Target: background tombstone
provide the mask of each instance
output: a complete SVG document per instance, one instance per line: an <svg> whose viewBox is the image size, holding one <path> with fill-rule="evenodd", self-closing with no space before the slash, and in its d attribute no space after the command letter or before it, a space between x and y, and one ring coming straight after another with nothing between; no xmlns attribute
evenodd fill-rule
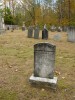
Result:
<svg viewBox="0 0 75 100"><path fill-rule="evenodd" d="M53 38L54 40L59 41L61 40L61 34L55 34Z"/></svg>
<svg viewBox="0 0 75 100"><path fill-rule="evenodd" d="M25 31L25 24L23 22L22 31Z"/></svg>
<svg viewBox="0 0 75 100"><path fill-rule="evenodd" d="M15 28L14 29L14 25L12 25L11 32L13 32Z"/></svg>
<svg viewBox="0 0 75 100"><path fill-rule="evenodd" d="M42 39L48 39L48 31L46 27L46 25L44 25L44 29L42 31Z"/></svg>
<svg viewBox="0 0 75 100"><path fill-rule="evenodd" d="M53 24L50 28L51 32L55 32L56 30L56 28Z"/></svg>
<svg viewBox="0 0 75 100"><path fill-rule="evenodd" d="M67 32L67 26L62 26L62 31Z"/></svg>
<svg viewBox="0 0 75 100"><path fill-rule="evenodd" d="M39 38L39 29L36 25L34 32L34 38L37 39Z"/></svg>
<svg viewBox="0 0 75 100"><path fill-rule="evenodd" d="M32 38L33 32L33 27L31 26L29 26L28 31L28 38Z"/></svg>
<svg viewBox="0 0 75 100"><path fill-rule="evenodd" d="M22 26L22 31L25 31L25 26Z"/></svg>
<svg viewBox="0 0 75 100"><path fill-rule="evenodd" d="M57 27L57 31L60 32L62 31L62 27L58 26L60 27Z"/></svg>
<svg viewBox="0 0 75 100"><path fill-rule="evenodd" d="M56 46L48 43L37 43L39 44L35 44L34 47L34 76L33 74L30 78L30 81L34 83L34 82L38 82L47 83L50 85L56 85L57 81L57 77L54 77L54 70L55 60L55 56Z"/></svg>
<svg viewBox="0 0 75 100"><path fill-rule="evenodd" d="M68 34L68 39L66 39L70 42L75 42L75 27L69 27L68 29L68 33L67 36Z"/></svg>
<svg viewBox="0 0 75 100"><path fill-rule="evenodd" d="M5 29L4 18L3 19L0 13L0 33L4 33Z"/></svg>

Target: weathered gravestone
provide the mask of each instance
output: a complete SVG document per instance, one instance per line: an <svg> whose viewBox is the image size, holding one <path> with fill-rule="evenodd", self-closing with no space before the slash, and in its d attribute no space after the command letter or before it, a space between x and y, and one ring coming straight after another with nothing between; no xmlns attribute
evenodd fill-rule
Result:
<svg viewBox="0 0 75 100"><path fill-rule="evenodd" d="M23 22L22 31L25 31L25 24Z"/></svg>
<svg viewBox="0 0 75 100"><path fill-rule="evenodd" d="M15 27L13 26L15 25L12 25L11 32L14 32Z"/></svg>
<svg viewBox="0 0 75 100"><path fill-rule="evenodd" d="M5 29L4 21L4 17L3 19L0 13L0 33L4 33Z"/></svg>
<svg viewBox="0 0 75 100"><path fill-rule="evenodd" d="M54 25L50 27L51 32L52 32L56 31L56 27Z"/></svg>
<svg viewBox="0 0 75 100"><path fill-rule="evenodd" d="M25 23L23 21L22 30L23 31L25 31Z"/></svg>
<svg viewBox="0 0 75 100"><path fill-rule="evenodd" d="M34 38L37 39L39 38L39 29L36 25L36 27L34 31Z"/></svg>
<svg viewBox="0 0 75 100"><path fill-rule="evenodd" d="M61 40L61 34L55 34L53 38L54 40L59 41Z"/></svg>
<svg viewBox="0 0 75 100"><path fill-rule="evenodd" d="M33 32L33 27L29 26L28 31L28 38L32 38Z"/></svg>
<svg viewBox="0 0 75 100"><path fill-rule="evenodd" d="M42 31L42 39L48 39L48 31L46 27L46 25L44 25L44 29Z"/></svg>
<svg viewBox="0 0 75 100"><path fill-rule="evenodd" d="M37 82L43 83L47 83L45 84L52 86L50 85L56 86L57 82L57 77L54 77L54 73L55 61L55 56L56 46L48 43L37 43L39 44L35 44L34 47L34 73L30 78L30 82L35 83L39 83Z"/></svg>
<svg viewBox="0 0 75 100"><path fill-rule="evenodd" d="M57 31L60 32L62 31L62 27L58 26L60 27L57 27Z"/></svg>
<svg viewBox="0 0 75 100"><path fill-rule="evenodd" d="M67 26L63 26L62 29L62 31L67 32Z"/></svg>
<svg viewBox="0 0 75 100"><path fill-rule="evenodd" d="M22 31L25 31L25 26L22 26Z"/></svg>
<svg viewBox="0 0 75 100"><path fill-rule="evenodd" d="M68 29L68 33L67 36L68 34L68 39L66 39L70 42L75 42L75 27L69 27Z"/></svg>

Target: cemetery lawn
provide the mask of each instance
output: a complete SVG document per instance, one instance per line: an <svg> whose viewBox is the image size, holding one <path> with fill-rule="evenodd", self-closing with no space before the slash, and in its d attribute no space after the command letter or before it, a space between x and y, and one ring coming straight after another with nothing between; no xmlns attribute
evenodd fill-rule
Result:
<svg viewBox="0 0 75 100"><path fill-rule="evenodd" d="M4 34L1 34L0 37L0 100L75 100L75 43L67 42L67 35L64 31L63 33L57 32L49 32L49 39L47 40L42 40L41 37L41 31L40 34L40 39L28 38L27 37L27 31L23 32L20 30L15 30L14 32L8 31ZM47 42L52 43L56 45L56 53L55 70L55 74L58 78L57 89L55 90L50 89L49 87L39 86L33 86L29 83L29 79L33 72L34 68L34 51L33 46L35 43L39 43L40 42ZM55 33L58 33L62 35L62 37L60 41L57 41L53 40L53 35L57 34Z"/></svg>

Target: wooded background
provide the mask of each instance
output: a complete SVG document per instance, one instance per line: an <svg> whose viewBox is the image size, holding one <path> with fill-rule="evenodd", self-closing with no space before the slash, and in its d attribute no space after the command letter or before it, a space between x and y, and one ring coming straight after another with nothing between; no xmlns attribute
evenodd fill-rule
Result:
<svg viewBox="0 0 75 100"><path fill-rule="evenodd" d="M32 25L36 25L37 24L41 27L45 24L47 24L47 26L55 25L56 26L69 26L67 25L75 26L75 0L2 0L2 4L0 6L0 11L4 17L5 24L13 24L22 25L24 22L26 26Z"/></svg>

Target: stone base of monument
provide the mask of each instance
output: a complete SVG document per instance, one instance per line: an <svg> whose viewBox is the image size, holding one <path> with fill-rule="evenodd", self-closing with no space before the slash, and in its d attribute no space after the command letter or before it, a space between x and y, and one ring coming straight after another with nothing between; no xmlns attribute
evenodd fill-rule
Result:
<svg viewBox="0 0 75 100"><path fill-rule="evenodd" d="M29 80L31 83L32 84L40 85L44 85L53 89L56 89L57 83L57 77L55 77L52 79L46 78L36 77L33 75L32 75Z"/></svg>

